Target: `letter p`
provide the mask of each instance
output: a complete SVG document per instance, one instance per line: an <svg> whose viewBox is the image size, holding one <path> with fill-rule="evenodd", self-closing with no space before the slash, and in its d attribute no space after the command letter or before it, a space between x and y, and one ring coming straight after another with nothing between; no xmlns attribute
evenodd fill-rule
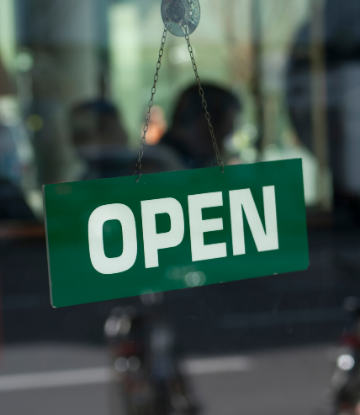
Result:
<svg viewBox="0 0 360 415"><path fill-rule="evenodd" d="M152 268L159 267L158 250L177 246L182 242L184 235L184 217L182 208L179 202L173 198L165 198L163 199L159 199L146 201L142 201L141 204L143 231L145 262L146 268ZM161 233L157 233L156 228L156 214L168 214L170 217L171 227L169 232Z"/></svg>

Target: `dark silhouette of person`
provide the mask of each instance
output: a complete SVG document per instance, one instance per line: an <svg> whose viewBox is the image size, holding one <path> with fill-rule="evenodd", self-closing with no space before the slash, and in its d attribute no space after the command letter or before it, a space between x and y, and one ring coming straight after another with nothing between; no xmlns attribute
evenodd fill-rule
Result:
<svg viewBox="0 0 360 415"><path fill-rule="evenodd" d="M72 140L78 155L86 163L86 171L80 179L85 180L114 177L129 174L131 162L134 166L133 160L134 156L127 148L127 135L124 129L117 109L111 102L104 98L82 103L74 107L71 112L70 117Z"/></svg>
<svg viewBox="0 0 360 415"><path fill-rule="evenodd" d="M325 25L324 38L326 92L326 110L329 151L329 162L333 177L335 214L338 219L342 217L360 222L360 165L358 161L360 154L360 142L358 138L360 127L360 106L358 98L360 90L360 2L356 0L326 0L323 11ZM311 23L306 23L299 31L294 40L287 69L286 80L286 97L291 121L301 142L312 151L314 151L314 141L312 131L312 81L310 48L313 41L311 34Z"/></svg>
<svg viewBox="0 0 360 415"><path fill-rule="evenodd" d="M131 175L136 173L135 166L138 160L139 153L130 149L128 145L128 137L123 125L120 113L116 107L104 96L99 99L83 103L74 107L71 112L70 118L72 141L76 149L77 155L85 162L86 170L78 179L81 180L91 180ZM142 173L154 173L181 169L180 168L179 162L170 151L155 151L149 146L145 152L142 162Z"/></svg>
<svg viewBox="0 0 360 415"><path fill-rule="evenodd" d="M209 167L215 164L216 159L213 145L200 95L198 85L192 85L183 92L177 102L173 115L170 128L160 141L159 147L164 147L170 149L178 155L184 168L194 168ZM207 108L210 115L218 147L226 163L227 157L224 145L225 139L233 132L235 119L241 110L241 105L237 97L229 91L221 87L212 84L204 83L202 86L207 104Z"/></svg>

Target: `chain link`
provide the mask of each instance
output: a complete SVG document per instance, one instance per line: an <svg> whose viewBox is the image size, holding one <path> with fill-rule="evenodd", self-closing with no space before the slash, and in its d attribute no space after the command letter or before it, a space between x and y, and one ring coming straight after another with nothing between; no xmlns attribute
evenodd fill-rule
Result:
<svg viewBox="0 0 360 415"><path fill-rule="evenodd" d="M216 161L215 166L222 166L222 173L224 170L224 164L221 158L213 127L211 122L211 118L207 108L208 106L205 97L204 91L201 85L200 77L199 76L194 54L193 49L190 43L190 40L188 32L188 28L186 27L185 37L193 68L195 74L196 82L199 88L199 93L202 101L202 105L205 111L205 117L208 124L208 128L211 136L212 141L216 156Z"/></svg>
<svg viewBox="0 0 360 415"><path fill-rule="evenodd" d="M144 153L144 147L146 143L146 134L149 128L149 123L151 116L151 109L154 103L154 96L156 92L156 86L158 81L160 68L161 68L161 63L164 51L168 31L165 25L161 41L161 48L160 46L158 61L156 65L156 70L154 78L154 82L151 91L151 95L150 100L148 106L148 111L146 117L145 123L143 129L143 135L141 141L141 145L138 160L135 166L136 169L134 175L139 174L137 182L141 179L142 160Z"/></svg>
<svg viewBox="0 0 360 415"><path fill-rule="evenodd" d="M168 31L165 25L160 46L158 61L156 65L156 70L154 78L154 82L151 91L151 95L145 122L143 129L143 135L142 137L138 160L135 166L136 169L134 175L139 174L137 181L138 183L141 177L142 161L144 153L144 147L146 143L146 134L149 128L149 123L151 116L151 109L154 103L154 96L156 92L156 86L158 81L159 73ZM205 111L205 116L208 126L216 156L216 166L222 166L222 171L224 171L224 164L221 158L213 127L211 122L211 118L207 108L208 106L205 97L203 88L202 88L193 50L191 45L187 25L184 29L185 37L193 68L197 84L199 88L199 93L202 101L202 105Z"/></svg>

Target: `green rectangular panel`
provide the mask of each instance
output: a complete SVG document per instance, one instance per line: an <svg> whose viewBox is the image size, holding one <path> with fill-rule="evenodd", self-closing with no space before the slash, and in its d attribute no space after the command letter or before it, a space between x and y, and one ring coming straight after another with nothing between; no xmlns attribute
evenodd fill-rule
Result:
<svg viewBox="0 0 360 415"><path fill-rule="evenodd" d="M52 306L60 307L139 295L149 292L160 292L288 272L305 270L309 263L302 165L301 159L226 167L223 173L219 167L148 175L144 175L137 184L135 176L44 186L48 257Z"/></svg>

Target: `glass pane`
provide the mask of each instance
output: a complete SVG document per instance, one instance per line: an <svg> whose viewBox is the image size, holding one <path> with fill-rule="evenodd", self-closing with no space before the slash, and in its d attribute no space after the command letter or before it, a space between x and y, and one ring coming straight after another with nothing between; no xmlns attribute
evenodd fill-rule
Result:
<svg viewBox="0 0 360 415"><path fill-rule="evenodd" d="M201 0L201 20L190 40L220 154L226 166L298 158L303 162L311 266L305 271L202 287L203 276L190 270L186 273L188 289L57 309L51 309L50 301L42 190L42 185L134 175L143 131L147 130L142 170L144 174L210 167L217 161L185 38L168 33L156 84L156 91L149 118L148 110L164 27L160 0L26 0L0 0L0 260L1 308L0 413L8 415L33 414L209 414L353 414L360 413L359 363L360 257L360 175L358 159L360 155L358 89L360 85L360 3L356 0ZM105 251L109 257L118 255L119 249L110 238ZM174 262L171 276L176 279L178 270Z"/></svg>

